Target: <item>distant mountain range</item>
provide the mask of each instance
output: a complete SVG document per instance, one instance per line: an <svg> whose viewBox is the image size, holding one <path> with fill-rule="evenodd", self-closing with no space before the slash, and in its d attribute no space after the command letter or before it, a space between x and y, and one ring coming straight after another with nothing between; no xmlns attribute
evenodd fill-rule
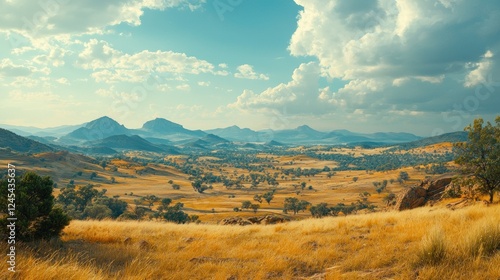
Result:
<svg viewBox="0 0 500 280"><path fill-rule="evenodd" d="M128 150L177 154L184 149L209 149L218 147L222 148L269 149L273 147L292 145L312 145L316 144L331 145L351 145L361 143L367 143L371 146L399 144L404 145L415 145L448 139L455 140L465 139L463 133L459 132L454 134L444 135L440 138L423 138L413 134L407 133L380 132L374 133L358 133L345 130L335 130L327 132L318 131L306 125L300 126L294 129L280 130L267 130L255 131L250 129L233 126L204 131L186 129L181 125L162 118L157 118L147 122L139 129L130 129L110 118L105 116L84 124L43 129L32 127L24 127L0 125L16 133L1 129L0 147L9 147L18 151L44 151L62 149L66 147L70 150L86 153L107 154Z"/></svg>
<svg viewBox="0 0 500 280"><path fill-rule="evenodd" d="M439 143L448 142L456 143L454 142L463 142L467 140L468 136L468 132L462 131L458 131L460 132L454 132L442 134L442 135L425 138L415 141L404 143L399 144L398 146L403 149L409 149L421 147L435 144Z"/></svg>

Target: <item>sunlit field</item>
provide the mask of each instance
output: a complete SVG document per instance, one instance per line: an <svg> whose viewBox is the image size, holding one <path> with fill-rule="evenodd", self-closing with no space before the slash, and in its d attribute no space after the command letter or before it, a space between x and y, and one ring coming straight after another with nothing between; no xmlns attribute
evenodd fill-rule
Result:
<svg viewBox="0 0 500 280"><path fill-rule="evenodd" d="M160 222L116 221L74 221L65 229L61 242L57 241L25 244L18 252L18 273L10 274L2 270L1 279L500 279L500 205L493 205L488 207L481 204L451 211L445 207L426 207L409 211L377 213L363 215L317 219L309 219L276 225L230 226L196 224L180 225Z"/></svg>

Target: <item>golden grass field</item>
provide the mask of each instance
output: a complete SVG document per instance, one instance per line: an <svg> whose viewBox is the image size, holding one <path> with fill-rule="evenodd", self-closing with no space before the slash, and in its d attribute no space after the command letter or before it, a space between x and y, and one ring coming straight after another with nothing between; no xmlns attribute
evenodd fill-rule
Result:
<svg viewBox="0 0 500 280"><path fill-rule="evenodd" d="M56 240L22 244L17 247L17 274L8 273L6 262L0 274L0 279L219 279L227 280L246 279L490 279L500 279L500 205L475 205L453 211L444 206L451 201L443 201L432 206L401 212L390 212L382 200L390 192L398 193L408 185L418 184L428 175L421 169L410 167L383 172L367 171L338 171L330 179L325 172L312 177L278 177L279 186L271 203L262 202L257 214L250 210L232 211L245 200L253 201L253 195L268 192L272 188L264 183L252 190L247 182L242 190L227 189L220 183L213 184L213 188L201 194L193 190L189 176L170 166L152 163L142 165L126 159L112 159L105 168L85 156L63 153L49 153L32 156L10 154L2 150L2 158L16 158L17 170L33 170L42 175L49 175L61 187L74 180L76 185L94 184L98 189L105 188L108 196L117 195L128 203L131 211L135 199L152 194L184 203L184 212L200 216L201 224L180 225L158 221L72 221L64 231L61 241ZM293 222L275 225L225 226L216 224L221 220L231 216L263 216L271 213L281 215L285 197L295 197L315 204L325 202L331 205L342 202L348 204L359 199L359 192L370 192L369 201L379 207L377 213L314 219L308 211L287 215ZM274 167L309 169L336 166L336 162L315 160L306 156L273 156ZM250 173L246 170L227 166L212 165L216 158L207 156L199 159L199 164L205 172L223 173L233 178ZM407 171L411 179L404 184L390 183L380 195L376 193L373 183L397 178L400 171ZM358 156L383 152L385 149L333 148L330 153L349 153ZM417 153L442 153L450 150L452 146L445 143L407 151ZM296 188L301 182L313 186L313 190ZM169 156L179 162L185 161L185 156ZM175 191L168 180L182 187ZM97 178L90 180L89 175L96 171ZM0 164L7 164L7 160L0 160ZM6 251L6 244L2 243L1 247ZM123 243L129 237L130 244ZM60 191L56 187L54 196Z"/></svg>
<svg viewBox="0 0 500 280"><path fill-rule="evenodd" d="M478 204L453 211L442 206L427 207L401 212L382 212L355 216L308 219L275 225L227 226L208 224L190 224L184 225L147 221L73 221L64 231L62 242L45 242L26 244L18 248L17 273L7 272L5 261L0 274L0 279L142 279L358 279L500 279L500 205L483 206ZM143 240L150 245L140 249L139 243ZM131 244L127 245L123 242L127 237L131 237Z"/></svg>
<svg viewBox="0 0 500 280"><path fill-rule="evenodd" d="M172 198L174 203L182 202L188 215L198 215L202 223L215 223L230 216L246 216L255 215L251 210L235 213L233 209L241 206L242 202L246 200L256 203L253 198L256 193L260 195L271 190L271 186L262 183L255 189L250 189L250 184L246 182L241 190L227 189L220 183L213 184L213 188L201 194L193 190L189 176L172 167L161 164L150 163L145 166L127 159L111 159L105 169L85 156L62 152L45 153L32 156L10 155L2 154L0 158L16 158L17 170L32 170L42 175L49 175L60 186L66 186L72 179L77 186L92 184L98 189L106 188L108 196L117 196L129 203L131 211L136 199L148 195ZM262 215L273 213L282 213L283 201L288 197L296 197L314 204L326 202L331 205L342 203L348 204L359 199L359 193L370 192L369 202L382 209L386 206L382 199L390 192L397 193L407 185L417 184L428 175L422 170L409 167L396 170L379 172L359 170L339 171L329 179L325 171L313 177L292 178L290 175L284 178L278 177L279 186L271 203L262 202L257 214ZM333 161L323 161L304 156L274 156L266 154L258 154L262 158L267 157L272 158L274 167L311 169L312 168L334 167L338 164ZM227 166L223 167L212 162L215 158L206 156L199 159L197 164L206 172L212 172L217 175L223 173L232 178L242 175L249 175L248 170ZM373 183L397 178L400 171L407 171L411 179L403 185L396 183L389 183L386 190L379 194L376 193ZM384 152L387 148L364 149L356 146L356 148L331 148L330 153L368 155ZM451 143L442 143L413 150L409 152L443 153L451 150ZM186 155L165 157L181 163L185 161ZM322 147L292 147L290 150L305 151ZM310 217L310 212L299 212L294 218ZM305 182L307 187L312 186L313 190L296 188L301 182ZM180 190L174 190L168 180L181 186ZM97 177L91 181L89 177L92 172L97 172ZM137 152L129 152L129 156L142 157ZM60 191L58 187L53 191L56 197ZM0 160L0 164L7 164L6 160ZM277 170L267 169L272 174ZM75 174L82 171L82 175ZM211 168L210 164L217 166ZM111 182L114 177L115 183ZM114 166L117 170L113 171Z"/></svg>

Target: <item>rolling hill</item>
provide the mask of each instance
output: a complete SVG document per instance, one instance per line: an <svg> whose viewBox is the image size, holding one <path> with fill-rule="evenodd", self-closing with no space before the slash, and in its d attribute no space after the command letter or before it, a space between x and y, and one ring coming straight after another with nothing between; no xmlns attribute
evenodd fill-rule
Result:
<svg viewBox="0 0 500 280"><path fill-rule="evenodd" d="M141 129L134 131L138 134L142 136L155 137L168 139L173 140L185 138L202 137L206 135L206 133L200 130L190 130L186 129L181 125L162 118L157 118L147 122L143 125Z"/></svg>
<svg viewBox="0 0 500 280"><path fill-rule="evenodd" d="M87 146L96 148L99 147L104 147L114 149L114 150L119 149L132 150L154 152L165 152L165 149L157 145L151 143L137 135L130 136L126 135L114 135L104 139L88 142Z"/></svg>
<svg viewBox="0 0 500 280"><path fill-rule="evenodd" d="M10 131L4 129L0 129L0 148L9 148L14 151L21 152L30 152L34 153L54 151L55 149L39 142L20 136Z"/></svg>

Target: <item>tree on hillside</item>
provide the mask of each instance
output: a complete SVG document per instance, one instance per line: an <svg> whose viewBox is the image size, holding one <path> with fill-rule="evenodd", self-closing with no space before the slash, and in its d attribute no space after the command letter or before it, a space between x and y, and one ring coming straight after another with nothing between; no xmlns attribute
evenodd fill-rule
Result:
<svg viewBox="0 0 500 280"><path fill-rule="evenodd" d="M328 207L327 203L320 203L320 204L313 206L310 207L310 211L313 217L318 218L322 218L322 217L330 215L332 210Z"/></svg>
<svg viewBox="0 0 500 280"><path fill-rule="evenodd" d="M250 209L251 207L254 212L255 214L260 207L260 204L251 204Z"/></svg>
<svg viewBox="0 0 500 280"><path fill-rule="evenodd" d="M62 188L60 193L58 196L56 201L69 216L76 219L86 219L84 218L101 219L107 217L116 218L126 211L128 205L125 201L119 200L117 196L112 198L105 196L106 189L99 190L95 189L93 185L89 184L76 189L74 186Z"/></svg>
<svg viewBox="0 0 500 280"><path fill-rule="evenodd" d="M406 181L410 179L409 175L406 171L402 171L399 173L398 180L402 181Z"/></svg>
<svg viewBox="0 0 500 280"><path fill-rule="evenodd" d="M203 193L206 190L210 188L203 184L204 183L200 180L195 180L192 184L193 189L199 193Z"/></svg>
<svg viewBox="0 0 500 280"><path fill-rule="evenodd" d="M149 208L150 210L154 203L160 201L160 198L154 195L147 195L141 198L141 199L146 202L146 204Z"/></svg>
<svg viewBox="0 0 500 280"><path fill-rule="evenodd" d="M251 207L252 203L250 201L246 200L247 201L243 201L242 204L241 208L243 209L247 209Z"/></svg>
<svg viewBox="0 0 500 280"><path fill-rule="evenodd" d="M269 191L271 192L268 192L262 195L262 196L266 201L269 205L272 200L273 200L274 196L274 191Z"/></svg>
<svg viewBox="0 0 500 280"><path fill-rule="evenodd" d="M48 177L41 177L33 172L27 172L19 179L10 176L6 179L0 181L0 211L7 215L0 219L1 231L5 234L9 234L9 228L6 226L11 223L7 219L12 214L8 212L8 204L15 203L15 207L16 227L16 239L23 241L27 241L39 239L47 239L58 236L69 223L70 219L60 208L54 207L54 198L52 194L54 182ZM15 181L15 191L9 192L9 184L14 183L13 178ZM9 200L9 198L15 198L15 201ZM12 192L15 196L11 196Z"/></svg>
<svg viewBox="0 0 500 280"><path fill-rule="evenodd" d="M489 121L485 126L482 118L475 119L473 124L468 126L463 130L468 131L468 138L467 142L457 143L454 145L457 155L455 162L460 165L462 174L469 176L479 185L479 191L490 196L488 201L493 202L495 192L500 190L500 115L495 118L496 125L492 125Z"/></svg>
<svg viewBox="0 0 500 280"><path fill-rule="evenodd" d="M303 200L299 201L300 200L294 197L287 197L289 198L285 198L283 211L284 213L288 213L288 211L293 211L294 215L298 213L300 211L304 211L310 203L306 201Z"/></svg>

